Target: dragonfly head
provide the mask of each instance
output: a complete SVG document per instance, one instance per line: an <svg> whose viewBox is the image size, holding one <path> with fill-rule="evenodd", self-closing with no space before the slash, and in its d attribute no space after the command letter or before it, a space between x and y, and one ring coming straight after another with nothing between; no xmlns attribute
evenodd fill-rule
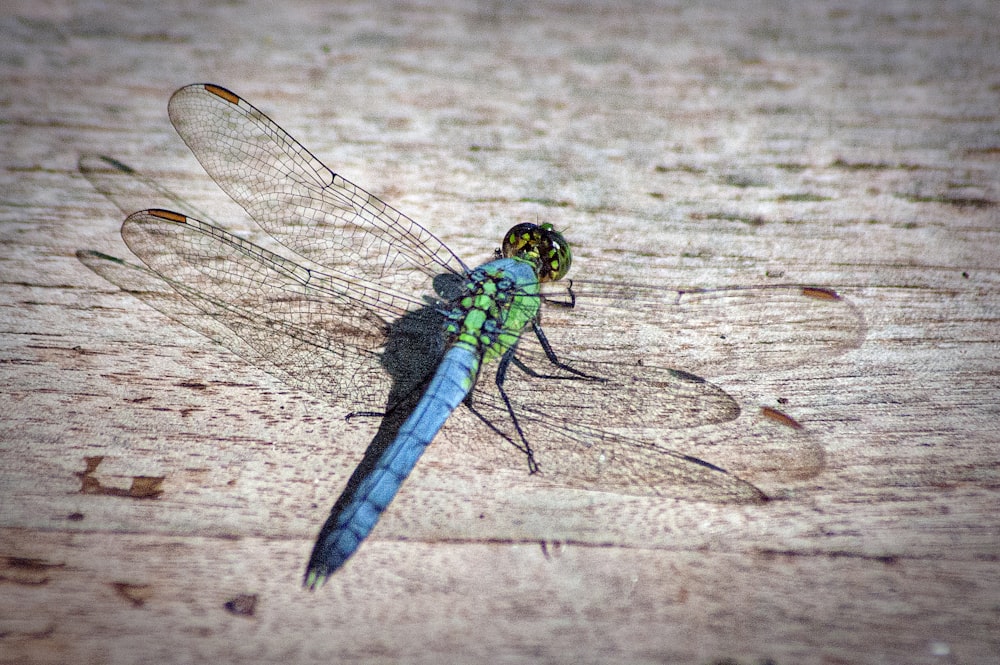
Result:
<svg viewBox="0 0 1000 665"><path fill-rule="evenodd" d="M570 268L572 260L570 247L561 234L554 229L552 225L547 223L539 225L531 223L521 223L510 229L504 236L501 252L504 257L520 259L534 264L540 282L559 280L566 275Z"/></svg>

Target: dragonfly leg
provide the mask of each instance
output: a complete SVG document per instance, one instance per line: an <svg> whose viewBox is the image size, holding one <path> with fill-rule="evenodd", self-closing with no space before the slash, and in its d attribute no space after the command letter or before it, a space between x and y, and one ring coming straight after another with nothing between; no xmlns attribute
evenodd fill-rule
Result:
<svg viewBox="0 0 1000 665"><path fill-rule="evenodd" d="M558 368L575 375L575 377L563 377L543 376L529 368L520 361L515 358L515 363L524 371L530 375L539 378L577 378L587 380L591 380L605 382L606 378L591 375L575 368L570 365L559 360L547 338L539 322L536 320L532 322L532 328L545 353L547 358L551 364Z"/></svg>
<svg viewBox="0 0 1000 665"><path fill-rule="evenodd" d="M504 387L507 371L514 357L516 346L507 350L500 359L495 379L497 388L521 442L521 446L515 445L526 454L529 468L529 473L533 474L539 471L539 466L535 459L531 446L519 423L516 413Z"/></svg>
<svg viewBox="0 0 1000 665"><path fill-rule="evenodd" d="M345 420L349 421L355 418L367 418L371 417L376 418L383 418L386 414L386 412L370 411L354 411L345 415Z"/></svg>
<svg viewBox="0 0 1000 665"><path fill-rule="evenodd" d="M466 400L465 405L477 418L492 431L505 441L513 446L519 451L528 455L528 452L523 444L520 444L512 439L508 434L501 429L487 417L478 411L473 402ZM529 461L529 470L532 464Z"/></svg>
<svg viewBox="0 0 1000 665"><path fill-rule="evenodd" d="M566 288L566 292L569 296L569 300L561 300L550 296L542 295L543 301L548 305L570 309L575 307L575 293L572 288L572 280L567 280L568 284Z"/></svg>
<svg viewBox="0 0 1000 665"><path fill-rule="evenodd" d="M606 378L590 375L576 369L571 366L562 364L556 365L559 367L573 374L573 376L569 376L550 374L544 374L533 369L527 365L519 358L515 357L511 362L526 374L534 378L550 380L576 380L606 382Z"/></svg>

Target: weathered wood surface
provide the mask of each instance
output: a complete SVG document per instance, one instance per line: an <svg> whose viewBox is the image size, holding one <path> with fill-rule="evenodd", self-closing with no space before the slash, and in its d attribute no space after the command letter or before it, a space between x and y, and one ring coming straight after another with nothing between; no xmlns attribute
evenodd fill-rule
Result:
<svg viewBox="0 0 1000 665"><path fill-rule="evenodd" d="M757 3L630 7L465 5L283 3L276 13L227 3L176 8L24 3L5 6L2 25L0 266L0 662L681 662L994 663L1000 648L1000 361L1000 10L982 3ZM632 279L682 286L798 282L835 287L865 315L860 347L787 370L706 375L753 409L780 403L824 446L825 464L813 478L767 486L784 500L750 507L563 491L536 485L519 469L486 474L455 463L461 431L444 431L362 551L317 594L301 590L300 577L316 532L371 433L171 321L93 275L73 255L80 247L128 255L117 234L121 215L76 172L80 153L107 153L158 177L225 221L241 219L195 163L166 120L165 103L174 88L200 79L228 85L269 112L323 160L433 229L464 257L485 258L511 221L542 219L568 230L580 270L613 270Z"/></svg>

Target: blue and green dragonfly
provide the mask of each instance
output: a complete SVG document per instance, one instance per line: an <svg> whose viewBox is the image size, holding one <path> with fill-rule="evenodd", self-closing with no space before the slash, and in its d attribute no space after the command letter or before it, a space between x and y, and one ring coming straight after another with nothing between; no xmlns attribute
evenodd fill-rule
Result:
<svg viewBox="0 0 1000 665"><path fill-rule="evenodd" d="M88 266L180 322L208 336L288 382L349 410L352 416L381 416L379 431L321 531L306 572L305 586L318 587L358 549L431 441L456 409L485 427L488 440L471 442L479 450L507 443L521 453L529 471L572 487L638 494L681 493L695 498L756 503L768 498L756 486L675 447L681 437L662 432L687 432L736 419L741 408L726 392L690 372L656 365L670 344L655 336L664 329L694 329L689 314L712 311L714 369L740 371L740 358L726 354L726 344L738 344L737 327L780 336L797 325L802 347L773 344L774 358L753 358L753 368L791 366L822 351L850 348L857 342L857 320L834 291L794 286L675 291L593 280L563 280L572 263L569 244L550 224L517 224L505 236L493 260L471 269L430 231L328 168L262 112L229 90L208 83L178 89L169 102L169 115L178 132L211 177L278 244L270 250L206 222L176 199L178 210L148 209L130 215L121 226L122 237L144 267L89 250L77 254ZM81 161L81 169L103 191L101 172L141 178L127 167L108 158Z"/></svg>

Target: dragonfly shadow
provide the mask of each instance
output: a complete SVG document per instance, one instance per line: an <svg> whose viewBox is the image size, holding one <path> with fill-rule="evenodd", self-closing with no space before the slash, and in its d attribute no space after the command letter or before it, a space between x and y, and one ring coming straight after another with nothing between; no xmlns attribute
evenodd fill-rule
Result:
<svg viewBox="0 0 1000 665"><path fill-rule="evenodd" d="M180 324L210 338L253 365L350 413L347 419L380 417L379 427L325 523L316 542L309 568L322 568L323 555L321 547L346 506L350 505L360 482L369 475L418 402L446 351L445 318L440 303L452 300L462 289L462 277L454 274L440 274L431 281L439 299L427 298L424 305L389 322L369 313L357 341L371 347L364 350L369 361L346 367L339 352L345 331L311 322L311 327L279 326L252 303L220 303L226 287L207 293L208 281L188 281L172 272L164 275L156 269L158 254L181 249L177 237L207 237L216 243L208 253L184 255L188 267L220 260L228 238L239 245L241 262L258 261L273 271L257 247L206 223L199 227L192 224L177 224L167 228L176 234L156 237L165 247L141 256L148 266L89 250L78 250L77 258L96 274ZM125 215L156 204L168 205L191 217L208 218L177 195L118 160L105 156L85 155L79 159L79 172ZM346 395L329 387L344 382L343 372L355 372L357 386L378 382L383 388L379 392ZM311 294L303 287L296 305L311 304L326 294Z"/></svg>
<svg viewBox="0 0 1000 665"><path fill-rule="evenodd" d="M406 315L390 325L381 359L382 364L392 381L385 412L356 412L348 415L348 419L362 417L377 417L381 419L376 433L331 511L319 533L309 560L308 571L318 571L320 578L308 584L312 589L321 584L326 575L329 556L326 550L330 534L336 531L343 512L352 505L360 483L372 474L386 450L396 438L400 428L418 404L445 351L444 316L438 307L428 306Z"/></svg>

